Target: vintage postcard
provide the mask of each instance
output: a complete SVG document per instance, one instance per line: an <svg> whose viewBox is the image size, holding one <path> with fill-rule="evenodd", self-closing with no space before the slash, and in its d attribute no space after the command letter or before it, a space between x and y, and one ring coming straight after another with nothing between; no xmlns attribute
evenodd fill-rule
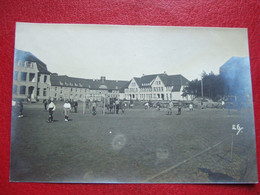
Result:
<svg viewBox="0 0 260 195"><path fill-rule="evenodd" d="M257 170L253 103L249 55L247 29L239 28L215 28L152 26L133 26L60 24L16 23L16 30L13 73L10 182L97 183L258 183Z"/></svg>

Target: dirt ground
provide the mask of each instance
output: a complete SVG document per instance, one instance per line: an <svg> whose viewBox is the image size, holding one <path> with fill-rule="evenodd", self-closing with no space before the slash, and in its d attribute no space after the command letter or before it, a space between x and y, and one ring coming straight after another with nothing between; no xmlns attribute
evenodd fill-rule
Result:
<svg viewBox="0 0 260 195"><path fill-rule="evenodd" d="M166 109L157 110L152 108L147 110L140 108L126 109L125 113L102 115L100 107L95 117L87 110L83 116L82 104L79 104L78 113L70 113L70 122L65 122L61 103L57 103L57 108L54 113L54 123L47 123L48 112L43 111L43 104L36 104L24 103L24 118L18 118L13 113L11 139L11 157L10 180L26 182L66 182L101 183L174 183L186 183L195 182L200 183L223 182L239 182L244 183L248 182L253 183L257 181L254 124L252 110L243 110L240 114L235 110L230 111L219 109L197 109L190 111L182 109L182 115L176 115L177 109L173 109L173 115L166 115ZM231 128L243 127L239 134Z"/></svg>

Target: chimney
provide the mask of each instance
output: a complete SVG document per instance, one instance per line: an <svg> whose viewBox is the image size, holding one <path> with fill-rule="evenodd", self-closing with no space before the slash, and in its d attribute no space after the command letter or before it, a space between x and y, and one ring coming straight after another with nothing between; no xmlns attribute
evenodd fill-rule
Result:
<svg viewBox="0 0 260 195"><path fill-rule="evenodd" d="M107 79L106 78L105 76L101 76L100 80L103 82Z"/></svg>

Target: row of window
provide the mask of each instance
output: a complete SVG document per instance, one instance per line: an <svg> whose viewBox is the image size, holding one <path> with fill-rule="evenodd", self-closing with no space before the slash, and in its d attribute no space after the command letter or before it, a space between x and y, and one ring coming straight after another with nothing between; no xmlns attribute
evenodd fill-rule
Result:
<svg viewBox="0 0 260 195"><path fill-rule="evenodd" d="M129 94L130 100L131 98L133 99L137 98L144 99L150 99L152 98L157 99L157 98L165 100L172 100L173 96L172 98L172 94L163 94L157 93L159 94L139 94L139 96L138 98L138 94Z"/></svg>
<svg viewBox="0 0 260 195"><path fill-rule="evenodd" d="M82 88L65 88L67 87L63 88L66 90L70 90L71 92L75 91L76 92L85 92L86 93L90 89ZM99 90L94 90L95 93L96 92L102 93L107 91L106 90L102 90L98 91ZM111 93L118 93L118 90L112 90ZM57 92L59 88L57 87L54 88L55 92ZM60 89L60 93L62 94L62 88L63 90L62 86ZM93 91L93 90L91 90L90 91L93 92Z"/></svg>
<svg viewBox="0 0 260 195"><path fill-rule="evenodd" d="M156 92L163 92L164 91L164 87L157 87L149 88L151 87L147 88L140 88L140 92L151 92L152 90ZM126 92L137 92L138 90L138 88L129 88L129 90L126 89ZM167 91L171 91L171 88L167 87L166 90Z"/></svg>
<svg viewBox="0 0 260 195"><path fill-rule="evenodd" d="M143 92L151 92L152 90L152 88L148 87L150 88L140 88L140 91Z"/></svg>
<svg viewBox="0 0 260 195"><path fill-rule="evenodd" d="M33 86L28 87L24 86L20 86L18 89L17 85L13 85L13 94L18 95L29 95L33 94L34 88ZM47 89L45 88L43 88L43 96L47 96ZM37 88L37 96L41 95L40 94L40 88Z"/></svg>
<svg viewBox="0 0 260 195"><path fill-rule="evenodd" d="M27 81L28 78L28 81L33 82L37 81L36 80L36 74L34 73L21 72L20 71L20 75L19 73L18 71L15 71L14 74L14 80L19 81L17 80L22 81ZM47 81L47 75L44 75L44 77L43 82L46 83ZM37 82L40 82L40 78L42 77L38 76ZM19 78L19 74L20 76Z"/></svg>
<svg viewBox="0 0 260 195"><path fill-rule="evenodd" d="M164 91L163 88L164 87L153 87L153 91Z"/></svg>
<svg viewBox="0 0 260 195"><path fill-rule="evenodd" d="M34 62L25 61L23 64L21 60L20 59L17 63L17 66L29 68L34 68L34 64L35 65L37 64Z"/></svg>

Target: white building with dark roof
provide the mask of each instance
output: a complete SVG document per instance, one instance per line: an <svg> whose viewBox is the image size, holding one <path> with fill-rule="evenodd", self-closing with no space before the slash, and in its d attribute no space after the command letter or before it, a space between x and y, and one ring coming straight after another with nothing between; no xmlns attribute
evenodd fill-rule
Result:
<svg viewBox="0 0 260 195"><path fill-rule="evenodd" d="M49 95L50 89L50 74L51 74L48 70L46 64L45 64L31 53L15 49L15 54L14 61L13 84L13 98L18 98L27 99L27 98L32 101L34 101L44 99L48 99L50 94Z"/></svg>
<svg viewBox="0 0 260 195"><path fill-rule="evenodd" d="M135 77L130 81L128 85L124 90L125 99L132 100L187 100L190 98L188 97L182 97L182 95L184 87L188 86L188 82L189 82L186 78L181 75L168 75L165 73L161 74L143 75L141 78Z"/></svg>

